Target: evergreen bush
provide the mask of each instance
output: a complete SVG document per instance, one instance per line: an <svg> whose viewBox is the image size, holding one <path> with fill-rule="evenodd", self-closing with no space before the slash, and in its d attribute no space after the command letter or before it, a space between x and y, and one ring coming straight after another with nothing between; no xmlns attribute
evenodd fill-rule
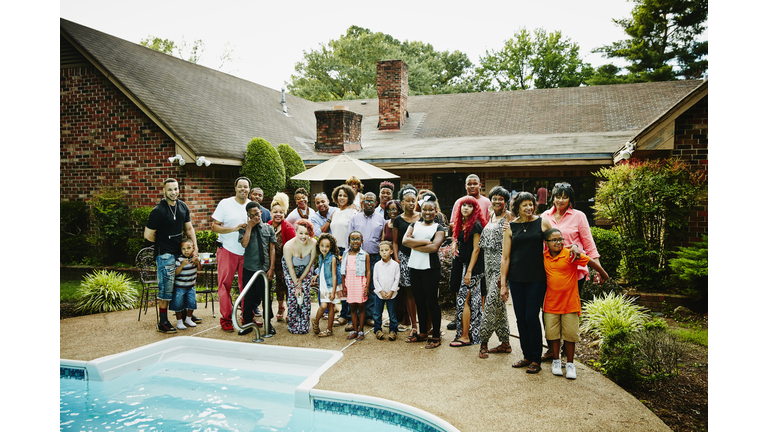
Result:
<svg viewBox="0 0 768 432"><path fill-rule="evenodd" d="M89 314L130 309L135 306L138 295L138 291L131 280L125 275L111 271L98 270L93 273L85 276L78 291L79 299L75 306L75 312L83 314Z"/></svg>
<svg viewBox="0 0 768 432"><path fill-rule="evenodd" d="M124 199L124 192L116 188L109 188L96 193L89 201L91 205L93 215L97 222L98 232L94 239L94 243L98 245L101 250L101 256L107 257L107 263L110 264L121 261L125 258L126 252L125 248L126 240L131 236L132 227L130 213Z"/></svg>
<svg viewBox="0 0 768 432"><path fill-rule="evenodd" d="M196 231L196 235L198 248L198 253L216 253L216 241L218 237L218 234L212 231L208 230L199 230L201 231Z"/></svg>
<svg viewBox="0 0 768 432"><path fill-rule="evenodd" d="M64 201L60 203L60 262L63 264L75 264L81 262L88 254L90 245L87 240L85 232L87 228L88 218L88 213L86 203L82 201Z"/></svg>
<svg viewBox="0 0 768 432"><path fill-rule="evenodd" d="M291 177L307 170L303 161L297 152L286 143L277 145L277 150L285 168L286 187L292 191L294 191L299 188L303 188L309 191L310 189L310 182L306 180L291 180Z"/></svg>
<svg viewBox="0 0 768 432"><path fill-rule="evenodd" d="M612 279L602 280L600 284L594 283L597 273L592 267L588 268L589 274L589 279L584 282L583 289L580 293L582 302L586 301L590 301L598 297L602 297L610 293L616 295L621 295L624 290L613 277L613 274L609 273ZM602 255L600 259L602 267Z"/></svg>
<svg viewBox="0 0 768 432"><path fill-rule="evenodd" d="M670 259L669 265L675 273L675 278L681 282L681 293L690 296L699 301L708 299L708 239L705 235L702 242L695 242L691 247L679 247L679 251L675 252L676 258Z"/></svg>
<svg viewBox="0 0 768 432"><path fill-rule="evenodd" d="M253 187L259 186L263 191L265 197L272 197L278 192L283 192L285 188L285 180L286 176L285 169L281 158L278 152L269 142L262 138L255 137L248 143L240 174L250 179Z"/></svg>
<svg viewBox="0 0 768 432"><path fill-rule="evenodd" d="M619 278L618 270L622 257L622 253L621 236L614 231L604 229L597 227L592 227L591 231L597 250L600 255L599 261L601 265L611 278Z"/></svg>
<svg viewBox="0 0 768 432"><path fill-rule="evenodd" d="M621 236L623 261L626 272L624 276L630 284L653 289L666 289L669 283L667 264L672 246L681 239L686 232L690 211L698 204L706 189L704 171L692 170L688 164L676 158L657 160L633 160L608 168L603 168L593 174L605 180L598 190L595 199L596 216L610 219L616 232Z"/></svg>
<svg viewBox="0 0 768 432"><path fill-rule="evenodd" d="M607 376L622 387L633 387L641 380L640 367L635 358L636 347L632 340L632 334L630 330L626 328L619 328L606 333L601 347L600 364Z"/></svg>

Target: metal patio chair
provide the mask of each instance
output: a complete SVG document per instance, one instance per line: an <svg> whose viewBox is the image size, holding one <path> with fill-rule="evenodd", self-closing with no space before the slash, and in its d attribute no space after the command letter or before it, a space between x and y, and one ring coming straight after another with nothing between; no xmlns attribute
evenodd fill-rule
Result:
<svg viewBox="0 0 768 432"><path fill-rule="evenodd" d="M159 290L157 277L156 262L154 255L154 245L140 250L136 257L136 267L138 268L142 289L140 295L140 303L138 320L140 321L141 317L141 310L144 306L144 315L147 312L150 296L154 296L156 316L159 316L157 301L157 295Z"/></svg>

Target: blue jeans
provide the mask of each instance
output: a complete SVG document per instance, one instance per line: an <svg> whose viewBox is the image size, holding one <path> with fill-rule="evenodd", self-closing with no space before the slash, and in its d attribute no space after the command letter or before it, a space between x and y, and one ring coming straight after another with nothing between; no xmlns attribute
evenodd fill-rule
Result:
<svg viewBox="0 0 768 432"><path fill-rule="evenodd" d="M170 310L178 312L183 311L187 309L194 310L196 309L196 291L194 287L184 288L177 287L174 290L173 298L168 308Z"/></svg>
<svg viewBox="0 0 768 432"><path fill-rule="evenodd" d="M176 257L172 254L166 253L156 257L156 264L158 280L158 300L170 301L173 299L175 270L175 265Z"/></svg>
<svg viewBox="0 0 768 432"><path fill-rule="evenodd" d="M369 254L369 262L371 275L371 279L372 280L368 281L369 285L369 290L367 300L365 306L366 317L374 317L374 300L377 296L374 292L373 276L374 268L375 264L381 260L381 255L377 253L375 254Z"/></svg>
<svg viewBox="0 0 768 432"><path fill-rule="evenodd" d="M519 335L519 339L524 358L529 361L540 364L542 353L542 333L541 322L539 315L543 302L546 289L546 282L519 282L509 281L510 293L513 303Z"/></svg>
<svg viewBox="0 0 768 432"><path fill-rule="evenodd" d="M397 315L396 313L397 309L396 298L385 300L381 299L375 294L370 294L374 299L374 310L373 314L374 324L374 333L375 333L382 329L382 316L385 303L388 312L390 321L389 326L389 331L392 332L397 333L398 329Z"/></svg>

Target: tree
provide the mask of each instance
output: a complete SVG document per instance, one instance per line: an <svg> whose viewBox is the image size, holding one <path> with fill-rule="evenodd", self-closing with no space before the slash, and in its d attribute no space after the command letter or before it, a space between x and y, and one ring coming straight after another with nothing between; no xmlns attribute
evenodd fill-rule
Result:
<svg viewBox="0 0 768 432"><path fill-rule="evenodd" d="M240 171L240 175L247 177L251 180L252 185L260 187L263 191L265 197L273 196L278 192L283 192L285 185L285 168L278 152L268 141L262 138L255 137L248 143L242 166Z"/></svg>
<svg viewBox="0 0 768 432"><path fill-rule="evenodd" d="M455 93L467 88L467 79L472 66L467 55L458 51L436 51L433 46L419 41L401 42L390 35L353 25L337 40L331 40L325 45L321 44L319 50L304 51L302 61L296 63L295 68L296 74L291 76L291 80L286 87L293 95L314 101L325 101L349 99L376 98L376 61L402 58L408 65L409 94L424 94Z"/></svg>
<svg viewBox="0 0 768 432"><path fill-rule="evenodd" d="M157 51L183 59L195 64L199 63L202 57L205 47L204 42L200 39L195 40L190 46L182 36L181 42L177 45L174 41L167 39L162 39L153 35L149 35L148 37L140 41L140 45L150 48ZM232 62L231 55L233 50L227 42L223 53L218 58L220 62L218 69L222 68L226 62Z"/></svg>
<svg viewBox="0 0 768 432"><path fill-rule="evenodd" d="M298 153L291 147L287 144L278 144L277 150L285 168L286 185L289 189L294 190L302 187L309 191L310 187L310 182L306 180L291 180L291 177L300 173L306 171L306 166Z"/></svg>
<svg viewBox="0 0 768 432"><path fill-rule="evenodd" d="M501 51L486 51L486 55L480 58L480 66L475 70L478 90L489 91L523 90L533 88L546 88L573 87L581 85L585 79L585 72L592 69L579 58L579 46L559 31L548 33L543 29L536 29L532 34L523 27L510 39L505 41Z"/></svg>
<svg viewBox="0 0 768 432"><path fill-rule="evenodd" d="M699 78L708 70L708 41L697 41L696 37L704 31L708 15L708 2L704 0L633 0L636 4L632 12L632 18L613 19L614 23L622 28L630 38L593 49L594 53L602 53L605 58L622 58L630 62L626 69L643 81L658 81L671 80L681 77L686 79Z"/></svg>

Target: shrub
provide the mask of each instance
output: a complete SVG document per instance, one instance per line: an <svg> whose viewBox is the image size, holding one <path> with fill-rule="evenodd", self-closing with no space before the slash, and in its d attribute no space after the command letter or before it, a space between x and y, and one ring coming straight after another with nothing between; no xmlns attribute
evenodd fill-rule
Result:
<svg viewBox="0 0 768 432"><path fill-rule="evenodd" d="M60 262L64 264L69 264L78 263L88 255L90 245L85 234L85 231L87 227L88 215L86 203L81 201L64 201L60 203Z"/></svg>
<svg viewBox="0 0 768 432"><path fill-rule="evenodd" d="M131 212L131 216L135 223L137 228L140 230L142 235L148 219L151 212L154 206L146 206L142 207L138 207Z"/></svg>
<svg viewBox="0 0 768 432"><path fill-rule="evenodd" d="M78 295L79 299L75 306L75 312L85 314L116 311L130 309L134 307L138 296L138 291L128 277L122 274L110 271L102 270L97 270L92 274L86 275L78 291Z"/></svg>
<svg viewBox="0 0 768 432"><path fill-rule="evenodd" d="M140 238L133 237L128 239L126 243L126 249L127 257L132 266L136 265L135 264L135 258L141 249L147 247L152 244L142 237Z"/></svg>
<svg viewBox="0 0 768 432"><path fill-rule="evenodd" d="M248 143L240 174L247 177L251 180L253 187L258 186L263 190L265 198L273 196L278 192L283 192L285 188L285 168L278 152L269 142L262 138L254 138Z"/></svg>
<svg viewBox="0 0 768 432"><path fill-rule="evenodd" d="M124 200L124 191L114 188L110 188L95 194L89 201L92 208L92 213L97 222L98 232L94 242L102 249L102 256L107 256L107 262L111 264L122 260L125 256L125 244L132 231L129 212Z"/></svg>
<svg viewBox="0 0 768 432"><path fill-rule="evenodd" d="M663 289L668 285L667 263L671 246L685 235L690 211L701 199L706 188L703 171L690 169L689 165L678 159L673 158L658 160L633 160L608 168L601 168L595 175L606 180L598 189L595 199L596 216L610 218L614 230L621 236L623 261L626 269L625 277L630 284Z"/></svg>
<svg viewBox="0 0 768 432"><path fill-rule="evenodd" d="M642 307L635 304L635 299L612 293L608 293L583 304L583 310L581 328L582 332L595 336L600 344L607 334L617 330L625 330L632 332L639 330L649 317Z"/></svg>
<svg viewBox="0 0 768 432"><path fill-rule="evenodd" d="M636 348L632 341L632 335L629 329L625 328L619 328L606 333L601 348L600 362L605 374L615 382L623 387L634 387L641 379L639 364L635 361L635 354Z"/></svg>
<svg viewBox="0 0 768 432"><path fill-rule="evenodd" d="M219 235L212 231L206 230L202 230L200 231L196 231L196 235L198 247L198 252L203 252L216 253L216 247L215 243Z"/></svg>
<svg viewBox="0 0 768 432"><path fill-rule="evenodd" d="M592 227L591 232L596 245L597 250L600 255L599 261L604 270L613 278L619 278L618 270L622 257L622 253L621 236L617 233L613 231L604 229L597 227Z"/></svg>
<svg viewBox="0 0 768 432"><path fill-rule="evenodd" d="M675 252L676 258L669 260L669 265L675 273L675 277L681 282L682 288L681 290L682 294L690 296L697 300L706 300L708 293L708 239L705 235L702 242L696 242L690 247L679 247L679 251Z"/></svg>
<svg viewBox="0 0 768 432"><path fill-rule="evenodd" d="M582 298L581 297L582 302L592 300L610 293L617 295L621 295L624 290L616 281L615 279L603 280L601 284L594 283L595 277L598 273L593 269L588 267L589 273L589 279L584 284L581 294ZM601 267L602 265L602 256L601 258ZM608 274L612 276L611 273Z"/></svg>
<svg viewBox="0 0 768 432"><path fill-rule="evenodd" d="M684 345L675 335L666 331L666 323L664 323L664 327L654 326L647 327L633 335L633 342L636 348L636 360L639 364L641 372L646 379L653 380L666 378L674 375L677 371L677 363L684 351Z"/></svg>
<svg viewBox="0 0 768 432"><path fill-rule="evenodd" d="M293 191L299 188L304 188L309 191L310 189L310 182L306 180L291 180L291 177L307 170L303 161L297 152L286 143L277 145L277 150L285 169L286 187Z"/></svg>

